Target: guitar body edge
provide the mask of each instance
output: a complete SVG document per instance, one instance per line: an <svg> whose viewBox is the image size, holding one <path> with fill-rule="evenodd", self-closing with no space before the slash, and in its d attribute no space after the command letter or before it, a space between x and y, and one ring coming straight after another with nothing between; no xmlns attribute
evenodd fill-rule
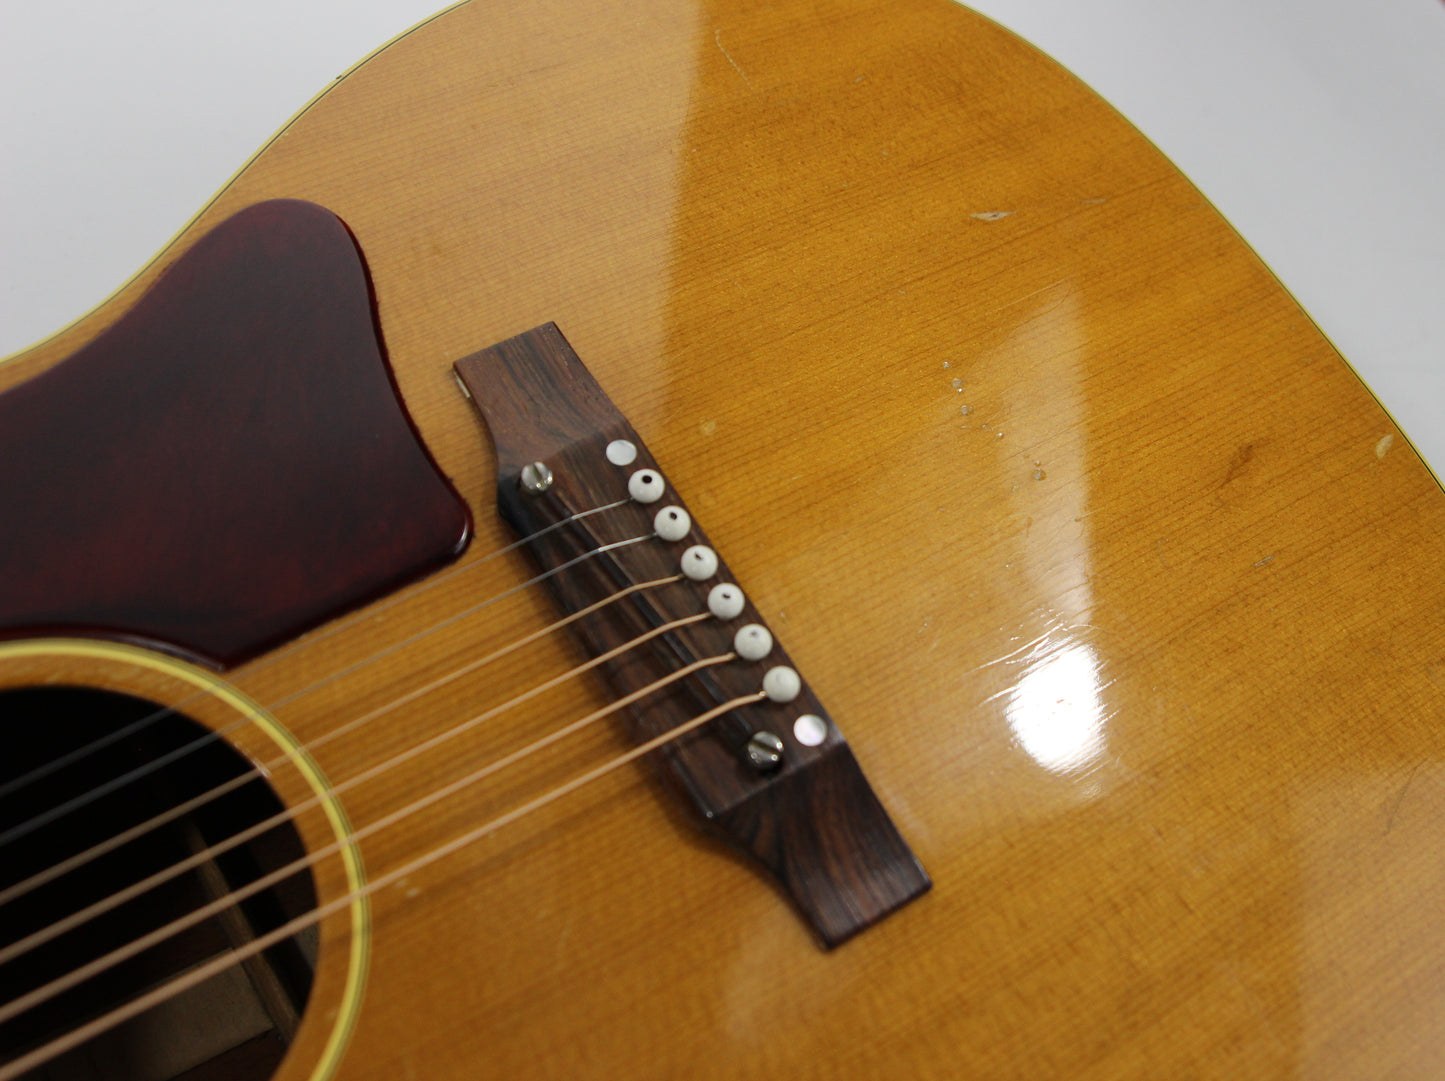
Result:
<svg viewBox="0 0 1445 1081"><path fill-rule="evenodd" d="M1438 822L1445 811L1445 492L1345 363L1231 228L1142 136L1077 80L1003 29L945 0L601 3L462 4L381 51L290 124L138 281L67 331L0 367L0 389L44 371L115 323L161 270L233 211L270 198L305 198L339 215L364 251L395 382L430 454L470 507L477 536L447 589L422 590L269 666L263 656L230 674L249 698L273 703L522 581L524 565L480 558L512 540L492 516L495 461L449 370L454 360L548 321L558 325L648 446L830 711L935 885L929 893L833 952L820 951L778 893L670 809L647 770L626 768L373 898L370 976L339 1077L1041 1078L1427 1076L1441 1064ZM280 718L301 741L554 618L541 595L523 592L299 701ZM316 751L327 777L345 777L576 662L571 646L551 638L504 668L454 682L367 737ZM626 749L621 732L604 729L362 848L373 875ZM400 769L343 801L360 824L606 700L579 680L506 717L444 761ZM314 1047L336 999L314 998L300 1037ZM340 954L323 952L324 988L340 987ZM298 1056L277 1077L309 1077Z"/></svg>

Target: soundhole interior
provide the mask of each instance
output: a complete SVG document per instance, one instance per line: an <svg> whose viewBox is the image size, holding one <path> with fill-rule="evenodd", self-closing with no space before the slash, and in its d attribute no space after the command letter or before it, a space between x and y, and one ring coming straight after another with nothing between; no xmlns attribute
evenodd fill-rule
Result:
<svg viewBox="0 0 1445 1081"><path fill-rule="evenodd" d="M313 928L221 973L26 1074L49 1081L226 1081L270 1077L287 1049L310 991L316 958L316 936ZM156 715L160 707L136 698L94 689L47 688L0 691L0 835L204 737L209 730L170 711L121 740L11 792L12 782L116 730ZM315 889L309 872L302 871L235 907L228 909L0 1025L0 1062L10 1061L223 953L228 952L315 907ZM0 1002L9 1002L300 857L305 850L288 821L1 965ZM276 814L283 806L263 780L258 778L0 907L0 949ZM252 765L221 739L213 739L153 772L0 847L0 891L250 770Z"/></svg>

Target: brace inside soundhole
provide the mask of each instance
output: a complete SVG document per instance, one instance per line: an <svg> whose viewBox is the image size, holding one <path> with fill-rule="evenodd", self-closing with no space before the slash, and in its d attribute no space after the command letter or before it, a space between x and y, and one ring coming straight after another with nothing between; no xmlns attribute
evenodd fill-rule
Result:
<svg viewBox="0 0 1445 1081"><path fill-rule="evenodd" d="M137 698L85 688L41 688L0 692L0 730L6 743L0 764L0 835L11 835L0 850L0 891L250 770L252 765L221 739L205 741L166 765L48 822L49 811L205 737L208 731L184 717ZM230 1081L270 1077L289 1045L310 992L317 950L313 927L32 1072L48 1081ZM309 872L303 871L78 985L0 1027L0 1061L11 1059L220 954L234 949L314 907L315 893ZM14 957L3 967L4 1000L25 994L302 856L301 840L288 822ZM259 777L206 804L5 903L0 911L0 950L280 811L283 805ZM127 726L133 733L42 777L46 765Z"/></svg>

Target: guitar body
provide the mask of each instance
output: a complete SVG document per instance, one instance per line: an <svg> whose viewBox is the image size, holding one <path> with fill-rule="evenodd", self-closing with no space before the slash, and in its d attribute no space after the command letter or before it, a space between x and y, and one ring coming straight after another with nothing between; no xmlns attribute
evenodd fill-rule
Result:
<svg viewBox="0 0 1445 1081"><path fill-rule="evenodd" d="M0 389L22 385L97 339L208 230L268 198L308 199L342 218L364 254L395 385L430 456L469 506L475 529L462 569L513 540L493 514L496 467L487 433L452 377L452 361L533 327L554 321L656 457L840 728L934 888L835 950L822 950L776 888L689 823L644 766L627 766L325 920L311 1003L278 1077L399 1078L1427 1078L1445 1069L1445 855L1445 493L1369 392L1247 246L1160 153L1079 81L991 22L942 0L518 2L460 4L385 48L287 126L158 259L105 305L0 369ZM82 682L176 704L215 729L252 710L268 719L228 735L253 760L304 742L556 617L533 589L412 640L530 574L503 558L377 603L375 614L214 675L155 654L73 641L0 651L0 687ZM578 662L556 634L312 755L314 771L274 770L271 784L291 804ZM316 867L317 897L334 898L631 746L606 726ZM439 758L421 758L299 816L310 849L607 701L585 676L508 713Z"/></svg>

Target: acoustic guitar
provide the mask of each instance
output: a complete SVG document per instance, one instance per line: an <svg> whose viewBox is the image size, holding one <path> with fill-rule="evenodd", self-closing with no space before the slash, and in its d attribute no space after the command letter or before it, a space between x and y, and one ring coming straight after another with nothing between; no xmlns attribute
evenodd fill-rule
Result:
<svg viewBox="0 0 1445 1081"><path fill-rule="evenodd" d="M497 1L453 7L376 54L282 130L153 263L102 307L0 368L0 717L0 1078L1260 1078L1435 1078L1444 1069L1445 493L1395 425L1285 291L1189 182L1102 100L1024 42L948 0Z"/></svg>

